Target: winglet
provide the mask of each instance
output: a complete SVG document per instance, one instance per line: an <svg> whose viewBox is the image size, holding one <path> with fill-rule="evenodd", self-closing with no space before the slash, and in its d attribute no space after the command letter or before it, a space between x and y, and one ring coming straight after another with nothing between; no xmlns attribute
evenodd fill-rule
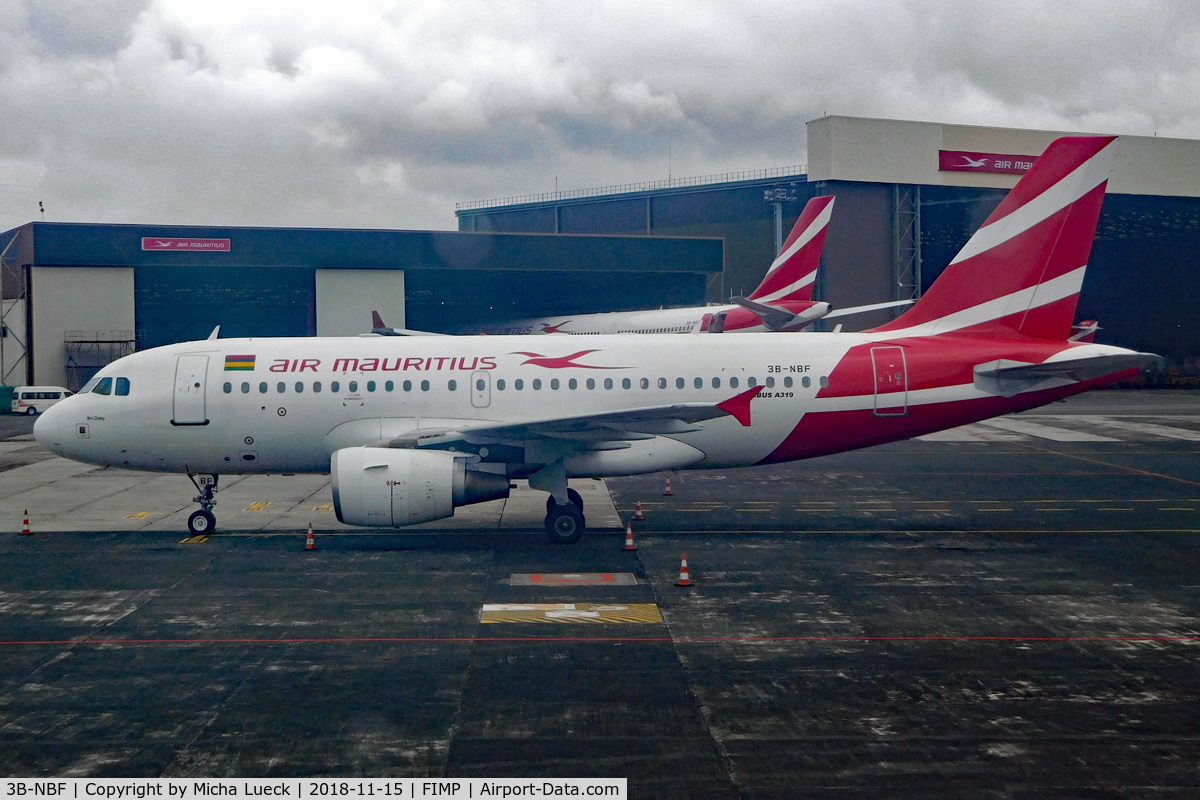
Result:
<svg viewBox="0 0 1200 800"><path fill-rule="evenodd" d="M734 417L743 426L751 425L750 410L750 402L764 390L765 386L760 385L732 397L718 404L717 407Z"/></svg>
<svg viewBox="0 0 1200 800"><path fill-rule="evenodd" d="M372 310L372 321L374 329L380 329L386 327L380 315L377 310Z"/></svg>

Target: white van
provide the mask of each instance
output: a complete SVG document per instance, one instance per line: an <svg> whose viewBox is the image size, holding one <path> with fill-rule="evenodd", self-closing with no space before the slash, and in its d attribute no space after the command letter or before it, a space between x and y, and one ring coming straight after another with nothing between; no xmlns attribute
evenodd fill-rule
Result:
<svg viewBox="0 0 1200 800"><path fill-rule="evenodd" d="M18 414L36 415L64 399L73 395L74 393L61 386L20 386L15 388L12 401L12 412Z"/></svg>

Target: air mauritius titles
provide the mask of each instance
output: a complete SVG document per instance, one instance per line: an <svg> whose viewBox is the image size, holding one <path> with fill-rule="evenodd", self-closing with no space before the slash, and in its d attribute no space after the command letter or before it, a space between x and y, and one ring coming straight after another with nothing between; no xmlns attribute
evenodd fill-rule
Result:
<svg viewBox="0 0 1200 800"><path fill-rule="evenodd" d="M468 357L449 356L445 357L369 358L334 358L330 372L369 372L483 370L491 370L497 367L496 359L492 357ZM323 359L275 359L268 370L277 373L286 373L319 372Z"/></svg>

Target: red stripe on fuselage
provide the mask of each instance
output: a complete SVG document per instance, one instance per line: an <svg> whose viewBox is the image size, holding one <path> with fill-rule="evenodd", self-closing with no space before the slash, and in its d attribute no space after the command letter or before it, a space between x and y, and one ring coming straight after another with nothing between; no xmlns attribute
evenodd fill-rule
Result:
<svg viewBox="0 0 1200 800"><path fill-rule="evenodd" d="M906 439L1018 411L1028 410L1060 399L1113 383L1137 374L1139 370L1133 369L1099 379L1041 391L1022 394L1011 398L987 397L910 406L904 416L877 416L872 409L860 409L807 413L778 447L758 464L778 463L832 454Z"/></svg>

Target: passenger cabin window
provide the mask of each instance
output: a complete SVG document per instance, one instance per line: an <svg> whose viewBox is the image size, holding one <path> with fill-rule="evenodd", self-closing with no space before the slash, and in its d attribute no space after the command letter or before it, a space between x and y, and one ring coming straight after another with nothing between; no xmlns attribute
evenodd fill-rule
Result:
<svg viewBox="0 0 1200 800"><path fill-rule="evenodd" d="M228 382L223 383L223 389L224 393L228 394L232 392L232 383Z"/></svg>

